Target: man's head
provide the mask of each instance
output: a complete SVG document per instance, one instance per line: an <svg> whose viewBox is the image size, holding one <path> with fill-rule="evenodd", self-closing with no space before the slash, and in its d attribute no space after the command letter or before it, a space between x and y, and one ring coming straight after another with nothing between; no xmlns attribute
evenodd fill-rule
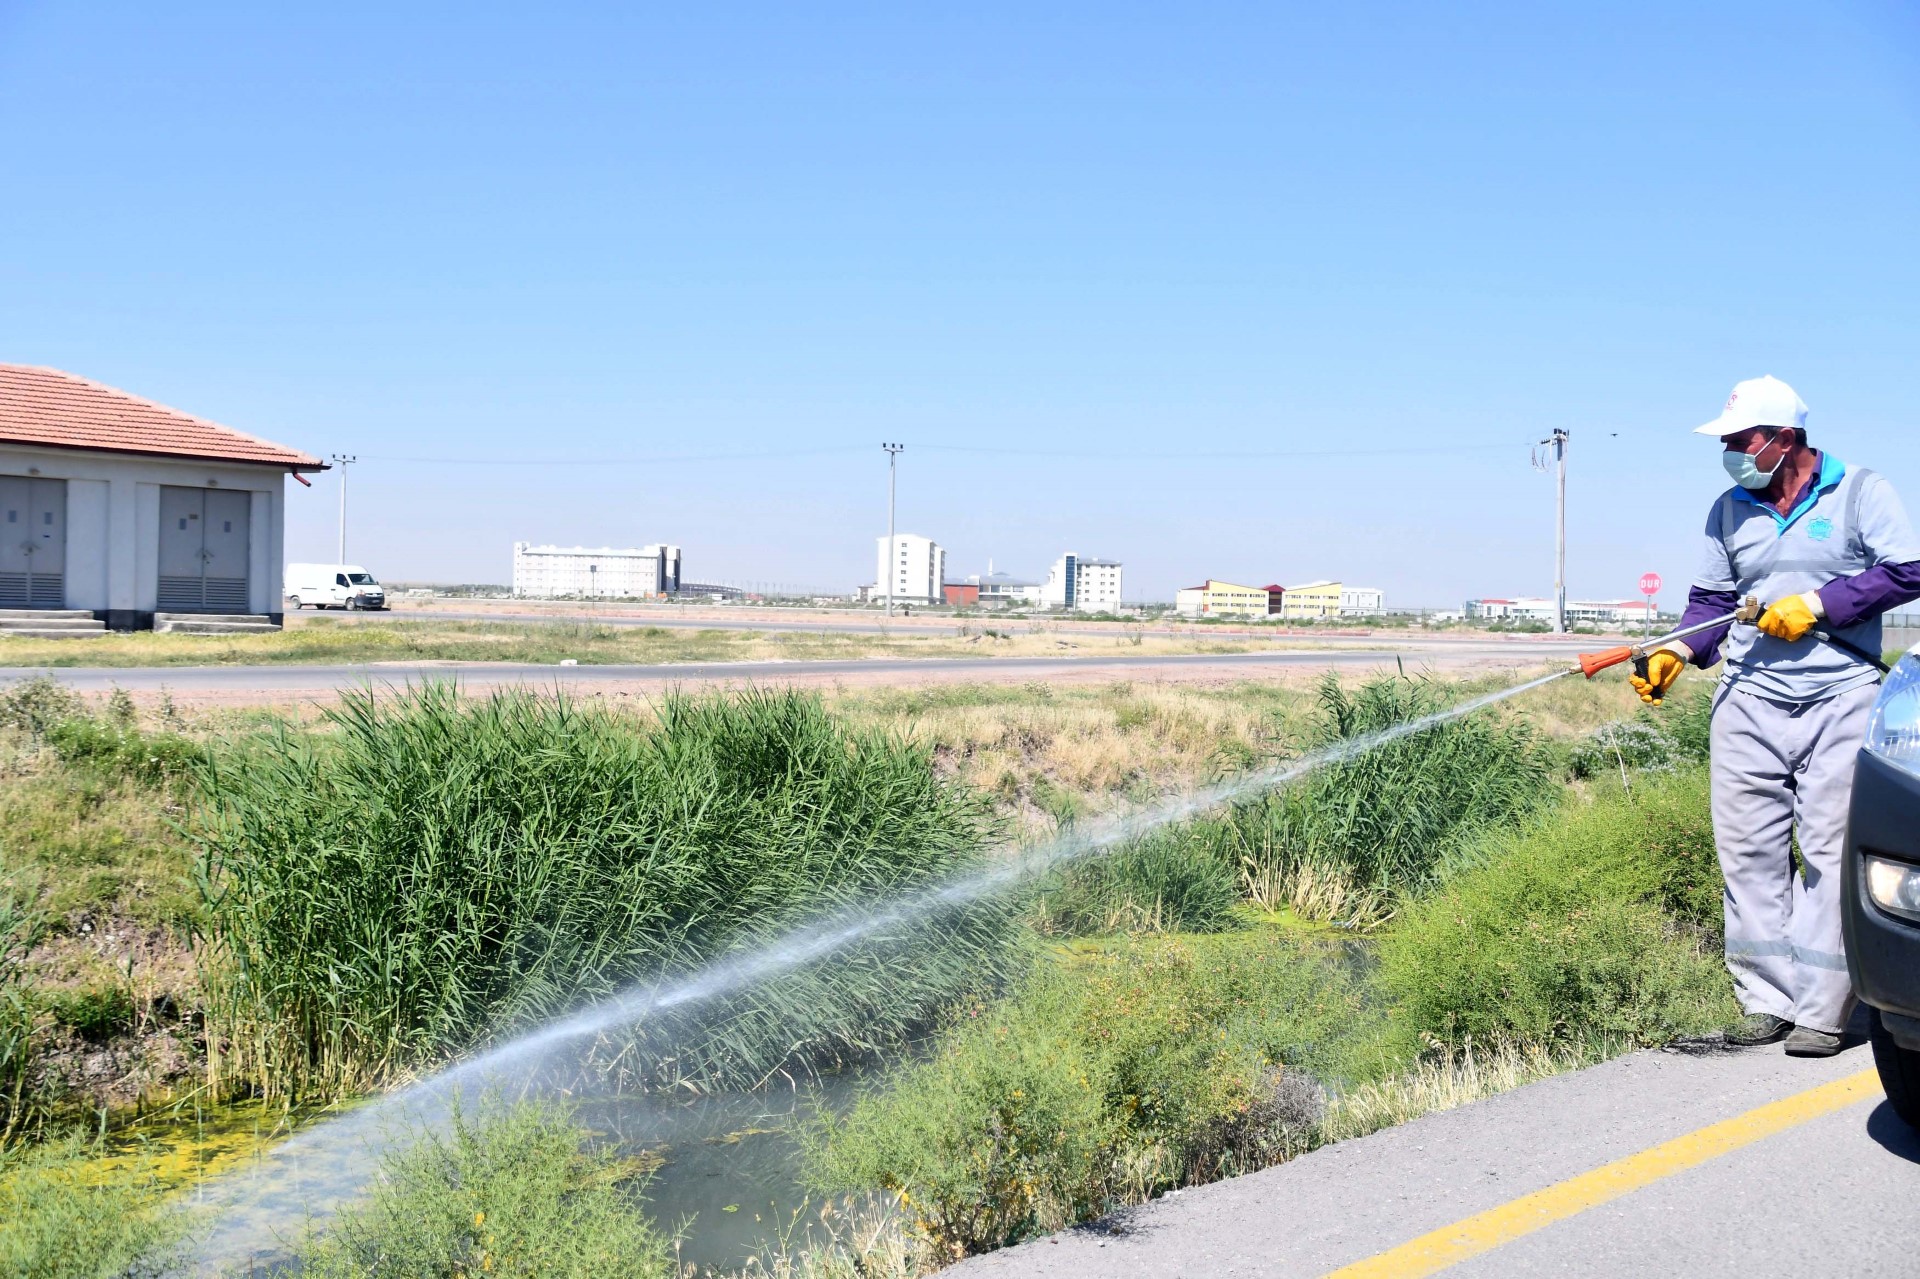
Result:
<svg viewBox="0 0 1920 1279"><path fill-rule="evenodd" d="M1743 487L1756 490L1767 488L1782 465L1807 448L1806 406L1790 386L1770 375L1737 383L1718 419L1696 428L1694 433L1717 436L1723 444L1723 461L1730 476Z"/></svg>

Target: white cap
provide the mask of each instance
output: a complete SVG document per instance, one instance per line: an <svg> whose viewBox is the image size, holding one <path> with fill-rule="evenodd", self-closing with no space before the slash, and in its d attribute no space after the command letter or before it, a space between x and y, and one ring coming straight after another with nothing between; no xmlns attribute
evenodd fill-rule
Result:
<svg viewBox="0 0 1920 1279"><path fill-rule="evenodd" d="M1696 428L1695 433L1718 437L1757 427L1791 427L1805 429L1807 406L1789 385L1769 375L1739 382L1728 398L1719 418Z"/></svg>

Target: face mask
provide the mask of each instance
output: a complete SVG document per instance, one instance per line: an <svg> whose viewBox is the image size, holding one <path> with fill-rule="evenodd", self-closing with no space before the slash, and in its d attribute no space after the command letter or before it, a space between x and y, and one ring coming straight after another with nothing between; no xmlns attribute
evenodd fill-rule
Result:
<svg viewBox="0 0 1920 1279"><path fill-rule="evenodd" d="M1728 450L1723 453L1723 465L1729 475L1738 486L1750 490L1760 490L1768 487L1784 458L1776 462L1774 467L1764 472L1758 469L1754 456L1739 450Z"/></svg>

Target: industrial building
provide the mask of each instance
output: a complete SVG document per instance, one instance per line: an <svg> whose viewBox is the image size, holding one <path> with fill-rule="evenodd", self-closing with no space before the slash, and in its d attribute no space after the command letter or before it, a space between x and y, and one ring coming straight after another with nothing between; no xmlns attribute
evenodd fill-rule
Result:
<svg viewBox="0 0 1920 1279"><path fill-rule="evenodd" d="M1241 585L1208 578L1202 585L1178 590L1176 598L1176 611L1185 616L1200 618L1233 618L1260 619L1279 614L1283 605L1283 588L1277 585L1259 586Z"/></svg>
<svg viewBox="0 0 1920 1279"><path fill-rule="evenodd" d="M1375 616L1384 613L1384 592L1378 589L1348 586L1338 581L1320 580L1285 588L1285 601L1281 616L1288 620L1321 620Z"/></svg>
<svg viewBox="0 0 1920 1279"><path fill-rule="evenodd" d="M524 541L513 545L513 595L522 598L652 598L679 593L682 551L678 545L656 544L638 548L536 546Z"/></svg>
<svg viewBox="0 0 1920 1279"><path fill-rule="evenodd" d="M157 613L249 615L256 625L280 622L286 476L327 469L320 459L70 373L48 368L0 363L0 609L69 613L62 623L128 630L153 627Z"/></svg>
<svg viewBox="0 0 1920 1279"><path fill-rule="evenodd" d="M1554 621L1555 603L1553 599L1538 597L1517 597L1513 598L1487 598L1465 601L1464 615L1471 620L1530 622L1550 624ZM1568 600L1566 608L1567 625L1626 625L1643 623L1649 619L1650 602L1645 598L1626 600Z"/></svg>
<svg viewBox="0 0 1920 1279"><path fill-rule="evenodd" d="M974 588L973 602L982 606L1003 607L1036 607L1041 601L1042 584L993 570L990 561L988 573L970 575L957 585Z"/></svg>
<svg viewBox="0 0 1920 1279"><path fill-rule="evenodd" d="M877 565L872 597L877 600L892 599L894 603L937 604L944 602L946 552L939 544L927 537L911 534L897 534L890 541L885 535L876 539Z"/></svg>
<svg viewBox="0 0 1920 1279"><path fill-rule="evenodd" d="M1120 608L1123 570L1122 564L1116 561L1082 558L1068 551L1056 560L1039 592L1038 601L1042 607L1087 612L1112 612Z"/></svg>

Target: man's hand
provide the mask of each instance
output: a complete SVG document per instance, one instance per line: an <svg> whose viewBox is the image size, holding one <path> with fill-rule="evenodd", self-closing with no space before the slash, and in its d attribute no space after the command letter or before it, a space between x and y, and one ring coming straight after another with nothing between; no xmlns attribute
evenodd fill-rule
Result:
<svg viewBox="0 0 1920 1279"><path fill-rule="evenodd" d="M1755 624L1760 631L1770 636L1789 642L1798 641L1811 631L1824 612L1824 607L1817 592L1805 592L1776 601L1763 612Z"/></svg>
<svg viewBox="0 0 1920 1279"><path fill-rule="evenodd" d="M1684 670L1690 654L1677 644L1660 648L1647 656L1648 676L1643 679L1637 674L1630 674L1629 682L1642 701L1650 705L1660 705L1668 691Z"/></svg>

